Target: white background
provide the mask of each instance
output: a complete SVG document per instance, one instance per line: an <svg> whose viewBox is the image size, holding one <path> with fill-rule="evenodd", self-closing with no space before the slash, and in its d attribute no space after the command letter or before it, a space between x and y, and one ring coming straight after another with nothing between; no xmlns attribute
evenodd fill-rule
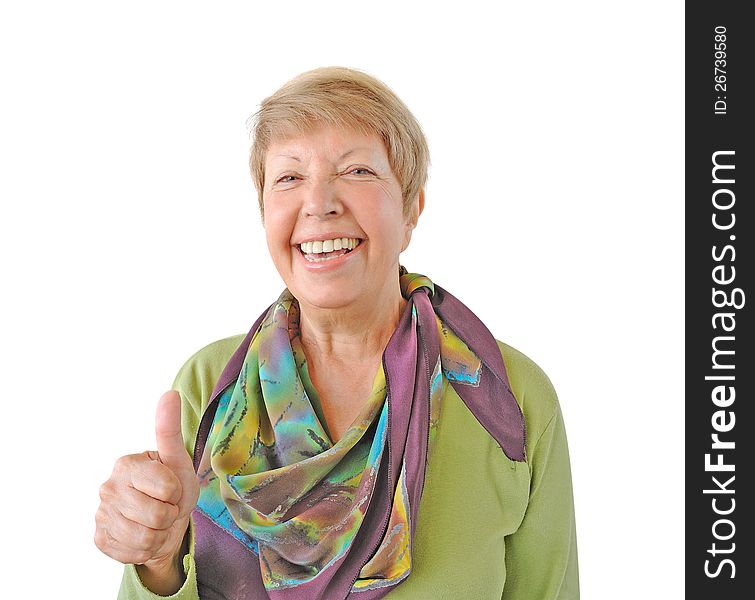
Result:
<svg viewBox="0 0 755 600"><path fill-rule="evenodd" d="M98 552L92 541L99 488L117 456L153 447L154 404L187 356L211 341L244 331L283 288L266 250L247 162L246 118L280 85L305 69L334 64L362 68L387 82L416 114L428 136L432 157L426 209L402 264L427 275L464 300L500 338L532 357L549 375L560 397L569 436L576 504L583 599L682 598L683 567L683 3L638 1L629 6L603 2L382 2L126 2L4 3L0 13L0 171L2 279L3 468L3 597L115 598L122 567Z"/></svg>

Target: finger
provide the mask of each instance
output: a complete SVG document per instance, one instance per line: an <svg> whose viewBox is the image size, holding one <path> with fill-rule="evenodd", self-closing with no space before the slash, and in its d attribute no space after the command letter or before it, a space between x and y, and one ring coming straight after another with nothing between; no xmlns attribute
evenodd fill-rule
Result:
<svg viewBox="0 0 755 600"><path fill-rule="evenodd" d="M95 535L95 545L106 555L124 564L142 564L151 558L151 553L143 550L138 551L131 548L125 547L109 533L107 529L97 528Z"/></svg>
<svg viewBox="0 0 755 600"><path fill-rule="evenodd" d="M174 504L158 500L132 487L127 487L122 493L119 498L118 508L122 515L130 520L150 528L161 530L170 528L179 516L179 508Z"/></svg>
<svg viewBox="0 0 755 600"><path fill-rule="evenodd" d="M156 460L146 460L136 463L130 471L130 479L131 487L157 500L177 505L182 495L182 484L177 475L167 466Z"/></svg>
<svg viewBox="0 0 755 600"><path fill-rule="evenodd" d="M112 545L126 552L137 554L141 552L148 552L147 561L158 553L170 534L170 530L160 530L151 528L127 518L117 509L112 509L108 526L108 532L112 539Z"/></svg>
<svg viewBox="0 0 755 600"><path fill-rule="evenodd" d="M184 445L181 429L181 401L179 393L172 390L162 395L158 403L156 414L156 434L157 448L160 460L165 465L174 469L193 469L193 465Z"/></svg>
<svg viewBox="0 0 755 600"><path fill-rule="evenodd" d="M168 533L164 531L156 531L150 534L148 528L133 522L123 516L117 509L101 505L97 512L95 519L97 525L94 538L95 545L105 554L125 564L140 564L149 560L154 556L159 546L160 541L167 538Z"/></svg>

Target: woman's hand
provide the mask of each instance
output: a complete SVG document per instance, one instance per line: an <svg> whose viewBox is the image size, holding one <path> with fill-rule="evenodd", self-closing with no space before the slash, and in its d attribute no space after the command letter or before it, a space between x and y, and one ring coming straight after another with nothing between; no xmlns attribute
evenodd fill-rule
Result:
<svg viewBox="0 0 755 600"><path fill-rule="evenodd" d="M185 449L181 431L180 395L171 390L161 397L157 407L156 430L157 452L151 451L121 457L116 462L111 476L100 488L101 503L96 515L95 545L104 553L123 563L140 565L136 568L144 585L159 595L171 595L180 588L184 580L182 558L188 550L185 539L191 512L195 508L199 492L199 484L191 459Z"/></svg>

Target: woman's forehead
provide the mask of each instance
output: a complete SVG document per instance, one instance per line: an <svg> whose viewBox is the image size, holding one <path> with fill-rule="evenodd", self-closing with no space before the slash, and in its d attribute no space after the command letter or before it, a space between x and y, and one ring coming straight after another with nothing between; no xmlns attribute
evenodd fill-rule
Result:
<svg viewBox="0 0 755 600"><path fill-rule="evenodd" d="M285 160L303 161L309 159L313 156L321 156L336 162L354 156L366 155L375 158L387 158L385 146L383 142L376 134L359 131L355 129L331 126L321 126L316 128L300 131L290 131L273 139L268 147L266 158L266 162Z"/></svg>

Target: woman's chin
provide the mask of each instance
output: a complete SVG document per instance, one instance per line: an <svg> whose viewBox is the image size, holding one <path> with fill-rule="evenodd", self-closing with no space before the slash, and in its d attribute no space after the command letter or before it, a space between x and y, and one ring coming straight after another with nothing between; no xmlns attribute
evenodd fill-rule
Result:
<svg viewBox="0 0 755 600"><path fill-rule="evenodd" d="M353 288L335 285L318 285L317 289L305 288L299 288L292 292L302 306L323 310L341 310L346 309L350 306L356 306L363 303L366 299Z"/></svg>

